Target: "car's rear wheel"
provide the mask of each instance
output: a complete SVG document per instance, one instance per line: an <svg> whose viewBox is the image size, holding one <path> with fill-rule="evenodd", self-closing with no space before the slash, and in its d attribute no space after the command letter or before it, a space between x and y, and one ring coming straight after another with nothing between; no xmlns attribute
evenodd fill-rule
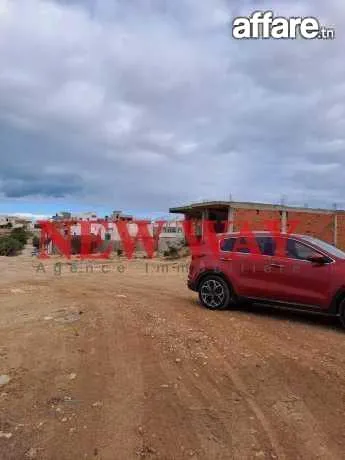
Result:
<svg viewBox="0 0 345 460"><path fill-rule="evenodd" d="M342 325L345 329L345 298L341 300L339 308L339 317Z"/></svg>
<svg viewBox="0 0 345 460"><path fill-rule="evenodd" d="M214 310L221 310L227 308L231 300L231 292L230 288L228 284L222 277L215 275L208 275L201 281L198 289L199 295L199 299L202 305L209 309Z"/></svg>

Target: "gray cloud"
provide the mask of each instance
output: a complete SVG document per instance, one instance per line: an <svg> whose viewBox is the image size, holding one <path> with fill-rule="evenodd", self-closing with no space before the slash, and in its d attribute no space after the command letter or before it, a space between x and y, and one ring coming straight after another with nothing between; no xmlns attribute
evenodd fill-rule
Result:
<svg viewBox="0 0 345 460"><path fill-rule="evenodd" d="M275 14L316 16L325 24L336 28L336 41L236 41L231 38L229 25L234 14L249 14L256 9L272 9L266 1L191 0L91 1L58 1L18 0L18 2L0 1L0 136L2 147L0 158L0 192L4 200L30 196L38 199L69 198L80 202L135 209L166 210L170 206L188 200L219 198L226 199L231 191L234 199L278 201L283 193L291 203L305 203L329 206L333 201L345 206L345 187L339 177L344 165L345 122L344 5L341 0L320 1L278 2Z"/></svg>
<svg viewBox="0 0 345 460"><path fill-rule="evenodd" d="M82 188L78 177L66 174L64 175L48 175L42 178L42 177L32 175L27 177L24 179L6 179L2 185L2 191L7 198L15 198L35 196L39 196L57 198L62 198L69 194L73 194L81 191Z"/></svg>

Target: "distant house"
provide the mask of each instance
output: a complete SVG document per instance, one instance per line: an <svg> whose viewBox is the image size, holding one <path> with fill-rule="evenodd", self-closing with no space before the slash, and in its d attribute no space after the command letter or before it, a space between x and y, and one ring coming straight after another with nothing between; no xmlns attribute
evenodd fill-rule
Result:
<svg viewBox="0 0 345 460"><path fill-rule="evenodd" d="M113 211L112 216L111 214L110 220L115 221L127 221L129 222L134 220L133 216L124 214L123 213L122 211Z"/></svg>
<svg viewBox="0 0 345 460"><path fill-rule="evenodd" d="M54 215L52 219L55 221L58 220L67 220L71 219L71 214L70 212L62 211L63 212L56 213L55 216Z"/></svg>
<svg viewBox="0 0 345 460"><path fill-rule="evenodd" d="M32 219L30 219L18 216L12 215L0 215L0 228L6 229L7 228L24 228L27 230L31 230L33 227L33 223Z"/></svg>
<svg viewBox="0 0 345 460"><path fill-rule="evenodd" d="M8 216L0 216L0 228L7 227L9 223L9 221Z"/></svg>
<svg viewBox="0 0 345 460"><path fill-rule="evenodd" d="M183 222L180 220L167 220L163 225L159 234L158 242L158 246L157 248L159 252L163 252L169 249L169 246L174 245L172 246L181 244L184 240L184 235ZM158 223L154 223L154 234L158 229Z"/></svg>

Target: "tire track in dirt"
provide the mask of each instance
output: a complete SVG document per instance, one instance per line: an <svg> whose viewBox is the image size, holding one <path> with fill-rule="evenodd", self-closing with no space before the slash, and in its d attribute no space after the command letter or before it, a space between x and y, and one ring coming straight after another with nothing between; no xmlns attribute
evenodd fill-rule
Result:
<svg viewBox="0 0 345 460"><path fill-rule="evenodd" d="M233 390L237 390L241 395L249 408L255 415L260 424L272 447L273 452L272 453L273 458L277 457L283 459L285 458L285 454L276 437L275 433L270 424L270 423L259 405L249 393L244 383L240 377L228 363L222 362L233 385ZM193 391L198 390L199 394L198 399L203 402L204 405L210 402L210 396L213 392L214 398L212 401L213 407L217 409L217 415L221 414L224 409L224 405L221 403L216 405L215 401L224 401L224 394L221 394L214 379L212 379L212 388L208 383L203 371L202 385L197 385L189 380L188 385L193 387ZM214 355L218 354L220 357L219 351L213 346L209 354ZM177 328L173 330L177 337L180 333ZM143 316L147 324L148 315L146 312ZM245 436L248 436L248 432L244 430ZM140 316L140 312L137 311L134 313ZM234 433L227 432L231 437ZM166 331L162 331L162 335L165 334ZM226 420L222 423L226 426ZM184 375L188 375L187 371ZM243 433L241 433L241 437L243 437ZM185 380L183 385L186 385ZM243 445L242 447L242 454L243 452Z"/></svg>
<svg viewBox="0 0 345 460"><path fill-rule="evenodd" d="M277 458L284 458L284 452L278 440L274 430L272 430L271 425L260 406L257 403L253 397L248 392L247 388L243 382L233 370L232 368L227 367L228 373L231 376L234 383L242 393L246 395L247 402L259 420L268 436L274 449L279 457ZM339 458L338 453L337 454L338 448L333 448L329 447L325 448L320 445L323 444L329 444L331 439L328 439L324 442L315 444L314 449L318 449L319 444L319 452L328 452L328 455L334 458ZM311 418L307 416L305 422L299 424L299 430L304 429L309 429L309 425ZM260 337L256 342L257 348L251 341L251 345L255 349L260 350ZM291 353L281 353L291 359ZM290 422L291 428L295 430L297 428L294 424ZM307 358L308 353L303 352L301 356ZM319 441L322 437L322 431L319 430ZM295 352L297 353L300 348L297 343ZM286 393L291 393L291 389L287 388ZM205 315L209 316L209 312L205 311ZM315 442L317 438L314 435L313 439ZM277 350L280 351L280 346ZM308 412L307 407L305 412ZM257 327L256 323L254 327Z"/></svg>

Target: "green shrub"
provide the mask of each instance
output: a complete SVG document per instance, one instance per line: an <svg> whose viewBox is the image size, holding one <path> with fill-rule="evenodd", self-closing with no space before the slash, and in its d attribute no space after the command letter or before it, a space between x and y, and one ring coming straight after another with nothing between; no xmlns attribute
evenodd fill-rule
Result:
<svg viewBox="0 0 345 460"><path fill-rule="evenodd" d="M101 241L97 235L90 234L83 237L84 241L83 241L86 245L86 247L90 254L96 253L100 251L104 251L109 243L112 241ZM81 253L82 247L82 240L80 235L73 235L71 238L71 249L72 255L77 255Z"/></svg>
<svg viewBox="0 0 345 460"><path fill-rule="evenodd" d="M40 238L36 235L34 235L32 241L33 246L34 248L39 249L40 247Z"/></svg>
<svg viewBox="0 0 345 460"><path fill-rule="evenodd" d="M23 248L25 244L22 243L17 239L10 236L8 236L0 238L0 256L14 256L18 254Z"/></svg>
<svg viewBox="0 0 345 460"><path fill-rule="evenodd" d="M17 240L24 245L26 244L28 239L28 235L25 229L23 228L15 228L11 231L10 236L10 237Z"/></svg>
<svg viewBox="0 0 345 460"><path fill-rule="evenodd" d="M169 244L167 251L166 249L163 254L165 256L163 257L174 258L178 258L179 254L178 248L174 246L170 246Z"/></svg>

